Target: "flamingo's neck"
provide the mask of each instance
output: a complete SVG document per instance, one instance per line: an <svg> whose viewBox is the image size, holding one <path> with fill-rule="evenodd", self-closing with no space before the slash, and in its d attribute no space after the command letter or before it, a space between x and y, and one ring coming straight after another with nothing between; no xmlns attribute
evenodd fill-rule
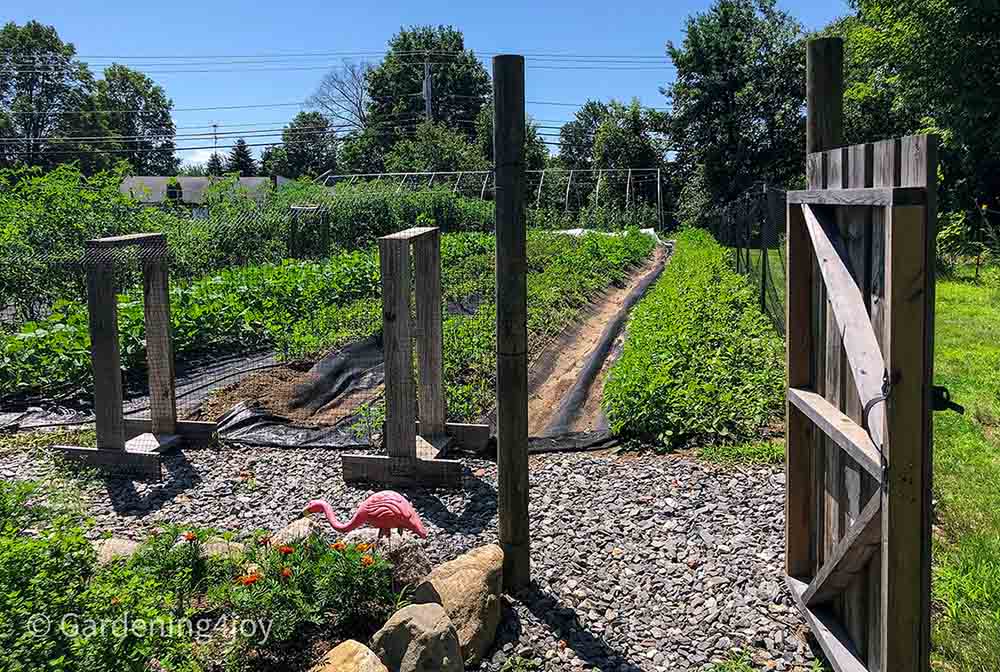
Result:
<svg viewBox="0 0 1000 672"><path fill-rule="evenodd" d="M349 521L346 523L341 523L336 517L331 506L328 503L324 502L322 506L325 518L333 529L340 533L347 533L358 527L357 520L357 514Z"/></svg>

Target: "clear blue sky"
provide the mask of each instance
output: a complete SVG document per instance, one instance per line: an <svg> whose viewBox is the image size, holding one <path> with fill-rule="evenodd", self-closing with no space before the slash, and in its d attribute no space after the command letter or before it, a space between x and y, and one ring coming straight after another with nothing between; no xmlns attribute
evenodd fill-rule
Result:
<svg viewBox="0 0 1000 672"><path fill-rule="evenodd" d="M133 0L65 1L5 0L1 19L21 23L33 19L55 26L63 40L71 41L98 74L109 57L147 72L165 88L177 108L270 104L301 101L314 91L325 66L339 64L340 56L285 61L285 69L250 72L245 69L266 67L259 61L237 72L171 73L162 71L183 68L179 61L153 61L148 57L199 57L292 53L384 51L388 39L405 24L451 24L463 30L467 46L482 55L497 52L633 56L662 56L667 40L681 41L685 16L708 7L711 0L659 0L483 3L448 0L343 2L286 1L265 3L224 0L145 2ZM646 69L610 70L536 69L528 57L526 78L527 100L581 103L590 98L627 100L637 96L644 105L664 106L659 87L670 81L672 71L661 62ZM240 127L277 128L290 120L299 108L285 107L215 111L176 111L174 117L180 133L204 132L195 126L244 124ZM848 11L844 1L778 0L808 28L818 28ZM559 121L571 118L572 107L529 104L528 113L536 119ZM240 70L240 66L219 60L216 64L187 66L191 69ZM180 152L185 159L204 160L209 152ZM178 146L210 144L183 140Z"/></svg>

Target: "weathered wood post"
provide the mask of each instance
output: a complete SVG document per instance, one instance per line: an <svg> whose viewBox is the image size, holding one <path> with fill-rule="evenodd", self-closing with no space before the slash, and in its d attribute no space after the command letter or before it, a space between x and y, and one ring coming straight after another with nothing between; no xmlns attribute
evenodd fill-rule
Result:
<svg viewBox="0 0 1000 672"><path fill-rule="evenodd" d="M175 385L175 365L172 345L169 289L168 260L165 236L148 247L139 248L143 258L144 306L150 403L151 431L154 435L171 435L177 432L177 415Z"/></svg>
<svg viewBox="0 0 1000 672"><path fill-rule="evenodd" d="M125 451L125 436L123 412L123 390L120 360L114 261L116 250L103 248L98 241L88 241L86 258L91 352L94 375L94 400L97 449Z"/></svg>
<svg viewBox="0 0 1000 672"><path fill-rule="evenodd" d="M530 580L529 489L527 441L528 430L527 383L526 231L525 227L523 142L525 125L524 58L518 55L500 55L493 58L496 243L497 325L497 422L499 505L499 536L504 552L504 583L508 591L526 587Z"/></svg>

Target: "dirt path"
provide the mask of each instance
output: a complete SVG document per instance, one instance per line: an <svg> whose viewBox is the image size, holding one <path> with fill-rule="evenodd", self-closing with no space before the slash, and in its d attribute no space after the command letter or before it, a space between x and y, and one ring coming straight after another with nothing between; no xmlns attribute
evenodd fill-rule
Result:
<svg viewBox="0 0 1000 672"><path fill-rule="evenodd" d="M576 326L563 332L545 351L529 372L529 399L528 404L529 436L541 436L555 416L563 399L576 382L591 353L597 348L607 324L611 322L621 309L628 296L648 274L664 261L668 250L658 244L649 260L634 271L624 287L614 287L585 312ZM604 420L600 408L603 384L611 358L607 358L589 391L580 412L568 429L572 431L599 429ZM616 342L616 349L623 338L620 334Z"/></svg>

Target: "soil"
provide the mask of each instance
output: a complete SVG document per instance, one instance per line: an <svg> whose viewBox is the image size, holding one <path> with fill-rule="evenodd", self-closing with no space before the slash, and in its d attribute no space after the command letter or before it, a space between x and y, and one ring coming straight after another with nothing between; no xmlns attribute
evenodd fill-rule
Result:
<svg viewBox="0 0 1000 672"><path fill-rule="evenodd" d="M617 314L630 293L650 271L662 262L667 253L664 247L658 245L649 260L633 272L624 286L611 288L586 311L576 325L565 331L546 348L529 373L529 398L528 402L529 436L540 436L558 411L561 401L573 386L591 353L596 348L606 326ZM600 409L604 381L612 358L608 357L591 387L579 414L570 427L571 431L597 430L604 421ZM620 346L623 336L619 335L614 350Z"/></svg>
<svg viewBox="0 0 1000 672"><path fill-rule="evenodd" d="M233 384L213 392L190 418L215 421L240 402L250 402L274 414L288 418L296 424L316 426L332 425L352 414L367 401L382 396L383 385L338 398L335 402L324 407L318 412L312 413L309 409L296 405L295 400L297 387L309 380L309 364L296 363L252 374Z"/></svg>

